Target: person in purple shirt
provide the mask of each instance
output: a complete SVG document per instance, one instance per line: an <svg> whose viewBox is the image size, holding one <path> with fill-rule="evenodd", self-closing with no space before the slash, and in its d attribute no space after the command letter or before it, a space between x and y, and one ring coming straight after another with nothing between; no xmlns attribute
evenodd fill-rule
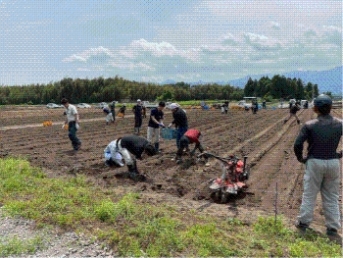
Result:
<svg viewBox="0 0 343 258"><path fill-rule="evenodd" d="M305 123L295 141L294 146L294 152L299 162L306 164L305 175L304 174L303 185L304 189L300 211L296 225L301 234L305 233L313 219L313 214L318 192L321 192L325 219L325 223L327 230L327 236L332 240L342 244L341 236L338 234L338 230L341 226L340 221L339 201L340 187L340 177L341 171L339 158L342 158L342 151L336 152L342 135L342 120L330 115L332 104L331 98L327 95L321 94L314 101L313 111L318 114L318 117ZM308 144L307 151L307 156L303 157L303 147L306 140Z"/></svg>

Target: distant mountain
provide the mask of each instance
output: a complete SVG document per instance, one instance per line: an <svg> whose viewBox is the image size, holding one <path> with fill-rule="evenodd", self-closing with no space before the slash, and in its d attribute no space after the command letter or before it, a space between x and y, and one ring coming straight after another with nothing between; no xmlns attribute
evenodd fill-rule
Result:
<svg viewBox="0 0 343 258"><path fill-rule="evenodd" d="M343 66L337 67L329 70L321 71L297 71L281 74L279 75L284 76L287 78L300 78L306 85L309 81L313 84L317 84L320 92L325 92L329 91L335 94L342 94L342 88ZM249 78L259 80L260 78L268 76L270 79L276 74L262 74L256 75L247 76L237 79L226 81L216 81L217 84L222 85L229 84L232 86L243 88L246 84ZM202 80L195 82L184 82L192 85L196 85L208 83ZM176 84L177 82L170 79L163 82L162 81L162 85L167 84Z"/></svg>
<svg viewBox="0 0 343 258"><path fill-rule="evenodd" d="M343 66L332 69L323 71L297 71L281 74L287 78L300 78L306 85L309 81L313 84L317 84L320 92L324 92L329 91L333 93L342 93L342 82ZM261 75L257 75L247 76L239 79L227 81L230 85L240 87L244 87L250 76L254 80L259 80L262 76L267 76L271 78L276 74L265 74Z"/></svg>

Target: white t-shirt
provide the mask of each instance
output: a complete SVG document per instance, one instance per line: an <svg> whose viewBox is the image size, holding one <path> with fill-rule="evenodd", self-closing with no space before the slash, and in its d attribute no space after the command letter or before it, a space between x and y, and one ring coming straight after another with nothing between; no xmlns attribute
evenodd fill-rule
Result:
<svg viewBox="0 0 343 258"><path fill-rule="evenodd" d="M76 115L78 114L77 110L75 106L71 104L70 105L69 103L68 108L66 108L66 113L68 121L68 122L75 121L76 121Z"/></svg>
<svg viewBox="0 0 343 258"><path fill-rule="evenodd" d="M122 160L122 156L118 151L116 142L118 141L116 140L115 140L111 142L110 143L105 149L104 152L105 160L109 160L111 157L113 160L117 160L121 161Z"/></svg>

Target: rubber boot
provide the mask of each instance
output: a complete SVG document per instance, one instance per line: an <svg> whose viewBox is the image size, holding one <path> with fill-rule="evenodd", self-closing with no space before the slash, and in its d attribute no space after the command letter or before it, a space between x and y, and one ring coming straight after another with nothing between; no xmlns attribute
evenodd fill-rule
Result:
<svg viewBox="0 0 343 258"><path fill-rule="evenodd" d="M129 176L131 179L135 179L137 177L138 173L136 169L136 168L135 164L131 165L127 165L129 171L128 172Z"/></svg>
<svg viewBox="0 0 343 258"><path fill-rule="evenodd" d="M134 165L128 165L129 170L128 174L129 172L129 178L130 178L136 182L141 181L145 181L146 179L146 177L145 176L140 174L137 168L136 163L135 161L133 164Z"/></svg>
<svg viewBox="0 0 343 258"><path fill-rule="evenodd" d="M154 146L157 153L159 153L159 143L155 143Z"/></svg>
<svg viewBox="0 0 343 258"><path fill-rule="evenodd" d="M176 162L177 164L181 164L182 162L182 156L181 155L177 155L176 158Z"/></svg>

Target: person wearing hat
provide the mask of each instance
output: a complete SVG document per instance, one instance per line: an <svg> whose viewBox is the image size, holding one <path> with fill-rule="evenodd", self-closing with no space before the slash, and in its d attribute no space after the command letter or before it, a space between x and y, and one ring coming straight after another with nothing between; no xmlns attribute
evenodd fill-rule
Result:
<svg viewBox="0 0 343 258"><path fill-rule="evenodd" d="M134 132L137 136L138 135L140 134L140 130L142 123L143 111L143 107L140 99L137 99L137 104L133 106L132 110L134 114L135 123L134 126Z"/></svg>
<svg viewBox="0 0 343 258"><path fill-rule="evenodd" d="M177 149L181 148L180 147L180 140L183 135L188 129L188 121L187 116L185 112L181 107L180 109L180 105L176 103L173 103L169 105L168 108L171 109L173 117L174 120L167 126L170 127L173 125L175 126L177 134L176 137L176 141Z"/></svg>
<svg viewBox="0 0 343 258"><path fill-rule="evenodd" d="M136 159L142 160L145 158L145 154L149 156L152 156L156 154L155 148L146 138L135 135L129 135L117 139L110 143L109 149L112 149L112 153L117 155L118 159L120 157L115 153L119 153L122 157L129 170L128 173L130 178L136 181L145 181L145 176L140 173L137 168ZM131 153L133 156L135 157L131 157ZM115 155L112 156L115 157Z"/></svg>
<svg viewBox="0 0 343 258"><path fill-rule="evenodd" d="M339 158L342 158L342 151L337 153L337 148L342 136L342 120L330 115L332 104L331 98L324 94L320 94L314 101L313 111L318 115L316 118L305 123L295 141L294 146L294 152L299 162L306 164L306 167L303 182L304 193L303 193L301 206L296 225L301 234L305 233L313 219L313 214L318 192L321 192L327 235L332 241L338 241L341 245L341 238L337 232L341 226L340 221L339 201L340 191L340 177L341 171ZM307 156L303 157L303 147L306 140L308 144L307 151Z"/></svg>
<svg viewBox="0 0 343 258"><path fill-rule="evenodd" d="M81 142L77 136L76 137L76 133L79 128L79 121L80 121L78 112L76 106L69 103L68 99L64 98L61 100L61 104L65 107L65 111L66 117L65 125L68 125L68 135L73 147L74 151L78 151L79 150L81 146Z"/></svg>

